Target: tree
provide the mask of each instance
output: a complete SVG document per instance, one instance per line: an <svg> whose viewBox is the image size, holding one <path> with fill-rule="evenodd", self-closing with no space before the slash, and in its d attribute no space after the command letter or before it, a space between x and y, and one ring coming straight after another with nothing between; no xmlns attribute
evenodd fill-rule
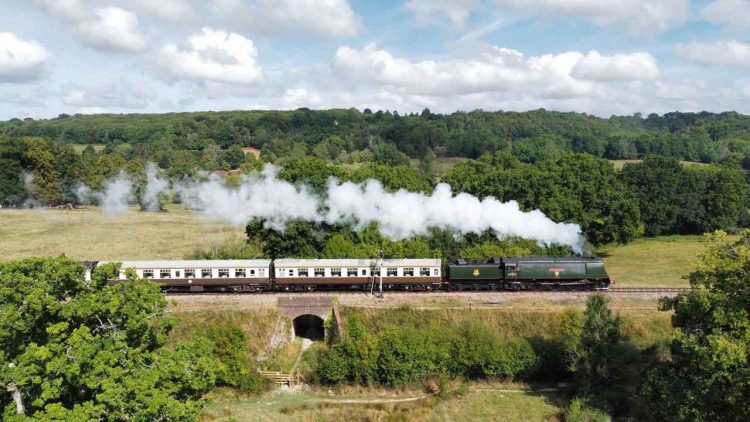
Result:
<svg viewBox="0 0 750 422"><path fill-rule="evenodd" d="M235 169L239 167L245 160L245 155L240 146L238 145L233 145L227 149L221 152L220 157L220 161L225 162L229 165L230 169Z"/></svg>
<svg viewBox="0 0 750 422"><path fill-rule="evenodd" d="M737 238L720 231L708 236L706 250L699 258L689 277L692 290L672 298L664 298L659 305L663 311L673 311L672 322L674 329L671 344L671 359L656 364L646 372L642 393L648 400L655 415L662 419L685 421L745 421L750 419L750 408L747 404L750 396L750 230L744 230Z"/></svg>
<svg viewBox="0 0 750 422"><path fill-rule="evenodd" d="M78 262L60 257L52 259L33 258L0 264L0 385L9 393L0 396L2 420L25 420L24 415L43 420L193 420L201 407L200 397L214 386L220 365L213 356L213 344L207 341L187 342L166 350L163 346L171 327L171 320L165 316L166 301L155 282L133 278L114 286L106 283L117 274L117 265L104 264L90 280L84 280L84 267Z"/></svg>
<svg viewBox="0 0 750 422"><path fill-rule="evenodd" d="M594 294L588 299L583 317L583 322L579 331L576 327L576 318L572 315L566 315L565 333L574 336L581 335L577 338L572 336L564 341L568 349L569 368L573 373L579 389L586 395L596 395L607 389L612 380L616 378L621 356L616 349L622 337L622 321L620 315L615 315L609 307L609 299L600 294Z"/></svg>

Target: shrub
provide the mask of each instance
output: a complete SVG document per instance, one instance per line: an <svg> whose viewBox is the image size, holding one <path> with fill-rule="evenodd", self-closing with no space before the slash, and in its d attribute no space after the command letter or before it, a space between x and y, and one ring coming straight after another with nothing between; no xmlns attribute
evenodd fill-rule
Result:
<svg viewBox="0 0 750 422"><path fill-rule="evenodd" d="M596 408L591 406L587 400L580 398L574 398L563 415L564 422L609 422L611 419L608 414Z"/></svg>

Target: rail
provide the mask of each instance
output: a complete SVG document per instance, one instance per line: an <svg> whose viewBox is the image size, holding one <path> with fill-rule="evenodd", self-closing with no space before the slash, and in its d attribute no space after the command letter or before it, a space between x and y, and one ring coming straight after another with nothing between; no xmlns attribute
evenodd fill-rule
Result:
<svg viewBox="0 0 750 422"><path fill-rule="evenodd" d="M636 293L640 292L655 293L677 293L688 292L693 289L689 287L618 287L616 288L609 288L607 292L614 293Z"/></svg>

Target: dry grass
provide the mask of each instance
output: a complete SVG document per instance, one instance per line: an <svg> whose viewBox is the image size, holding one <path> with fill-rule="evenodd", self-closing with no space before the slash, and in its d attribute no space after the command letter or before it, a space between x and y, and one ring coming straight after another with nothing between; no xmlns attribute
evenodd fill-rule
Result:
<svg viewBox="0 0 750 422"><path fill-rule="evenodd" d="M391 391L387 396L378 391L364 391L355 393L336 391L325 392L321 391L277 392L254 398L223 400L217 397L201 414L201 421L320 421L337 420L346 421L466 421L489 420L512 421L520 420L549 421L557 420L568 400L566 393L554 392L542 394L517 390L527 385L479 384L465 395L441 400L431 396L412 401L396 402L392 400L422 397L425 393L418 391ZM372 403L335 403L343 400L364 400Z"/></svg>
<svg viewBox="0 0 750 422"><path fill-rule="evenodd" d="M200 336L208 327L229 325L239 327L247 335L247 350L252 357L264 353L268 341L279 317L279 311L274 308L261 307L253 309L228 311L219 309L193 312L179 312L172 308L172 313L177 317L177 323L170 333L169 341L173 344Z"/></svg>
<svg viewBox="0 0 750 422"><path fill-rule="evenodd" d="M682 277L690 273L690 266L704 249L703 236L665 236L653 238L640 239L626 245L601 248L598 252L604 254L606 270L615 281L614 287L686 287L689 283Z"/></svg>
<svg viewBox="0 0 750 422"><path fill-rule="evenodd" d="M0 209L0 260L18 259L33 256L55 256L64 254L73 259L91 260L140 259L181 259L198 248L203 248L213 243L244 236L243 230L229 226L202 222L200 216L180 205L170 205L167 212L153 213L141 212L135 207L129 212L116 217L107 217L96 207L84 207L74 210Z"/></svg>
<svg viewBox="0 0 750 422"><path fill-rule="evenodd" d="M361 317L369 332L376 333L388 326L402 326L423 328L457 326L464 321L480 321L497 332L500 337L509 339L521 337L532 339L543 339L554 340L558 338L562 327L563 307L547 308L545 304L540 304L537 308L521 309L517 308L505 309L464 309L424 310L409 308L385 309L341 308L342 318L346 319L349 312L356 311ZM636 347L646 348L669 337L671 326L671 313L657 311L657 304L653 301L650 307L634 309L617 307L614 302L612 308L621 314L624 319L623 333ZM578 305L573 307L582 311L584 306Z"/></svg>
<svg viewBox="0 0 750 422"><path fill-rule="evenodd" d="M621 170L625 164L630 163L639 163L643 160L635 159L631 159L629 160L609 160L614 166L617 170ZM706 166L707 164L705 163L689 161L680 161L681 164L685 166Z"/></svg>

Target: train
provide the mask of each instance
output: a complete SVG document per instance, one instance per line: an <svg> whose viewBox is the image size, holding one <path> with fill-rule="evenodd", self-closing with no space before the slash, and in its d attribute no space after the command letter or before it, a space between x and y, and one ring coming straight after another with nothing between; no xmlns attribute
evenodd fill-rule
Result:
<svg viewBox="0 0 750 422"><path fill-rule="evenodd" d="M478 291L505 290L512 291L535 290L607 290L611 282L601 259L574 257L499 257L483 260L458 259L443 266L442 259L288 259L120 261L119 275L109 283L116 283L126 280L128 271L134 271L137 276L160 283L164 291L193 293L208 292L308 292L318 290L379 291ZM98 265L114 261L86 261L86 276L89 280Z"/></svg>

